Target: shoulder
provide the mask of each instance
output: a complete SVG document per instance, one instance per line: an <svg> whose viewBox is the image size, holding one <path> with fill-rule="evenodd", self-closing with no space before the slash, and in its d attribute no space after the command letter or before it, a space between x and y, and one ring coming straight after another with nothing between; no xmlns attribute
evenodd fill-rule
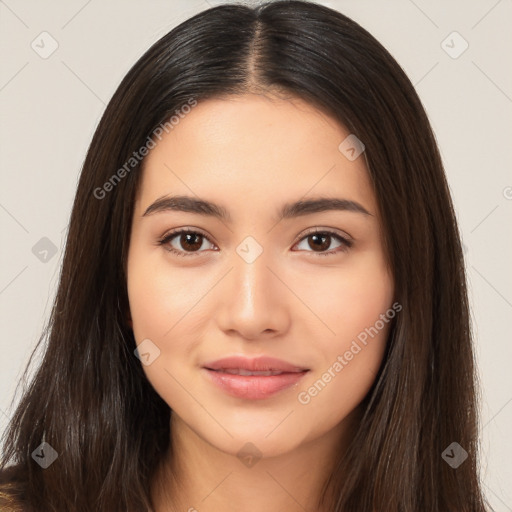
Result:
<svg viewBox="0 0 512 512"><path fill-rule="evenodd" d="M13 493L12 490L5 486L0 486L0 510L3 512L24 512L24 507L20 500L16 496L16 492Z"/></svg>
<svg viewBox="0 0 512 512"><path fill-rule="evenodd" d="M11 467L0 470L0 511L5 512L24 512L25 508L23 504L23 496L22 487L16 477L19 475L19 469L14 467Z"/></svg>

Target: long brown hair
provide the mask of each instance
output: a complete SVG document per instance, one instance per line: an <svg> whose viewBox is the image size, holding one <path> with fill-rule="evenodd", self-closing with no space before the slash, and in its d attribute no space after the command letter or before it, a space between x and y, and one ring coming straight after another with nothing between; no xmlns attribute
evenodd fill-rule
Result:
<svg viewBox="0 0 512 512"><path fill-rule="evenodd" d="M140 177L140 162L117 173L158 127L187 102L249 92L280 91L303 98L333 116L364 143L368 168L380 209L386 248L394 278L396 298L403 308L390 333L387 349L378 377L362 405L363 413L357 434L325 484L321 501L334 512L379 510L389 512L485 511L478 475L475 375L463 256L456 220L438 148L423 106L406 74L378 41L356 23L335 10L305 1L278 1L254 7L227 5L211 8L185 21L156 42L129 71L110 101L91 142L80 177L72 211L58 291L48 324L38 344L44 343L44 355L4 434L1 462L2 481L29 511L151 511L150 483L170 444L170 409L150 385L134 353L135 341L127 322L126 260L134 201ZM45 441L59 456L44 470L30 455ZM455 441L469 456L455 469L441 455Z"/></svg>

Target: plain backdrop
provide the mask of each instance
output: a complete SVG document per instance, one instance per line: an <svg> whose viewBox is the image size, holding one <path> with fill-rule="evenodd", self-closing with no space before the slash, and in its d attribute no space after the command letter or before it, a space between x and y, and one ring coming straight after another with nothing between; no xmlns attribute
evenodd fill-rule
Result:
<svg viewBox="0 0 512 512"><path fill-rule="evenodd" d="M188 17L223 1L74 0L70 1L0 0L0 38L2 61L0 72L1 150L0 224L1 228L0 299L2 334L0 341L0 430L4 429L10 415L15 388L49 314L56 289L69 216L78 177L89 142L106 105L124 75L151 44ZM466 253L476 344L476 356L481 378L482 470L486 493L496 511L512 511L512 447L509 436L512 431L512 340L510 334L512 306L512 172L512 70L508 58L512 53L512 2L505 0L454 1L399 0L319 1L346 14L371 32L393 55L408 74L426 108L438 140L455 204Z"/></svg>

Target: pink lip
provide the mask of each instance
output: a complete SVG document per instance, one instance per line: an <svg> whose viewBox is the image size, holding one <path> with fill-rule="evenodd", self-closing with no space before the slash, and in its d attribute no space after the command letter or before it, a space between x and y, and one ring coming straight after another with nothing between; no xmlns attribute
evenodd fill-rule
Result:
<svg viewBox="0 0 512 512"><path fill-rule="evenodd" d="M250 371L265 371L272 370L286 372L301 372L308 369L308 368L295 365L282 360L266 356L262 356L255 358L249 358L241 356L231 356L204 364L204 368L213 370L230 369L242 369Z"/></svg>
<svg viewBox="0 0 512 512"><path fill-rule="evenodd" d="M232 396L253 400L259 400L267 398L278 392L294 385L310 370L278 359L264 356L251 359L238 356L225 358L205 364L204 369L211 380L225 392ZM249 371L281 371L281 374L265 376L257 375L248 376L231 374L221 371L226 369L241 369Z"/></svg>

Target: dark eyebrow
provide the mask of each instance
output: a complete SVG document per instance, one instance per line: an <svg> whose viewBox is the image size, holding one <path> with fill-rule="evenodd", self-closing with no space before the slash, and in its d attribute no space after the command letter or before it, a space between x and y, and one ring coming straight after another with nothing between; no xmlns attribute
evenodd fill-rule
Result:
<svg viewBox="0 0 512 512"><path fill-rule="evenodd" d="M279 214L279 220L315 213L333 210L348 211L360 213L371 216L371 213L359 203L353 200L334 198L325 198L321 198L308 200L285 204Z"/></svg>
<svg viewBox="0 0 512 512"><path fill-rule="evenodd" d="M223 207L212 202L188 196L165 196L158 199L147 208L142 216L147 216L158 212L175 211L194 213L206 216L211 216L227 222L231 222L231 217L228 211ZM302 200L292 203L288 203L283 206L277 216L277 221L315 213L333 210L348 211L355 212L371 216L372 214L358 202L346 199L320 197L316 199Z"/></svg>

